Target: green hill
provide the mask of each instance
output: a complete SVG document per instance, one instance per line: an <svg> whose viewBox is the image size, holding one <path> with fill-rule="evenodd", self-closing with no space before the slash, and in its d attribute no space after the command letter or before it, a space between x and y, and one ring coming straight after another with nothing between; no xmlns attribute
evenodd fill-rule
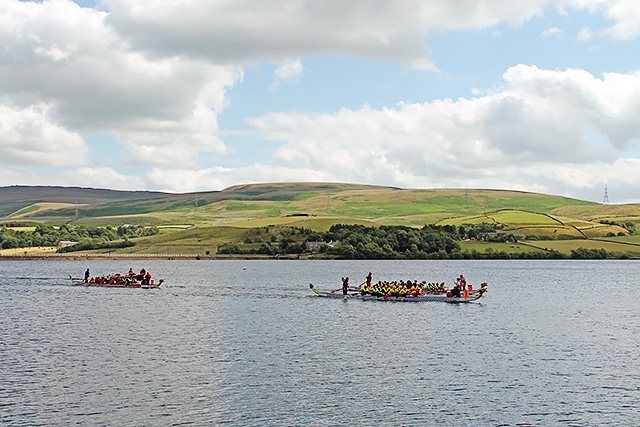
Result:
<svg viewBox="0 0 640 427"><path fill-rule="evenodd" d="M565 253L568 240L578 245L586 239L606 238L610 240L628 238L621 245L636 245L636 236L631 236L640 218L640 205L605 205L558 196L504 190L460 189L405 189L377 186L331 183L275 183L238 185L219 191L177 194L159 192L127 191L70 187L0 187L0 221L16 223L68 223L87 226L126 225L159 226L160 235L138 239L136 246L118 251L144 253L173 253L177 250L200 254L205 248L213 253L220 245L244 243L251 229L262 227L296 227L325 232L332 224L395 225L421 227L426 224L455 225L486 223L496 224L501 233L512 233L520 240L529 241L536 250L550 249L548 244L542 247L530 242L563 241Z"/></svg>

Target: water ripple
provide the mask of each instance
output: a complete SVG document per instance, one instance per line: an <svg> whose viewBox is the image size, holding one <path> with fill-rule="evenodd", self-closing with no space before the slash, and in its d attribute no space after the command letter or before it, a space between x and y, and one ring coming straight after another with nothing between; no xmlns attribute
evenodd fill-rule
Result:
<svg viewBox="0 0 640 427"><path fill-rule="evenodd" d="M147 261L145 268L166 278L166 285L156 290L71 287L63 278L83 273L88 262L2 262L0 287L0 424L14 426L113 425L201 425L426 426L636 425L640 366L639 343L640 329L638 288L624 278L637 276L640 262L425 261L379 262ZM410 304L331 300L315 298L306 285L311 281L320 289L338 288L341 276L357 277L370 270L379 278L412 277L439 280L465 273L471 281L489 281L489 291L483 304L454 305L434 303ZM91 261L92 272L127 271L129 261ZM625 299L603 298L602 283L614 283Z"/></svg>

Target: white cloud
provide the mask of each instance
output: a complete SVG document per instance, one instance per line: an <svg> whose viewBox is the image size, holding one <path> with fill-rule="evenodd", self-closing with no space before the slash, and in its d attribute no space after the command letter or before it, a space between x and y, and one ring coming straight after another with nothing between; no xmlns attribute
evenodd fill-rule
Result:
<svg viewBox="0 0 640 427"><path fill-rule="evenodd" d="M116 171L108 167L82 167L75 170L61 174L59 179L62 183L56 185L77 185L80 181L84 187L103 188L126 190L137 190L144 187L145 183L143 179L135 175L126 175Z"/></svg>
<svg viewBox="0 0 640 427"><path fill-rule="evenodd" d="M136 175L127 175L120 173L109 167L76 167L66 169L58 173L53 174L46 171L40 170L36 172L27 172L23 169L17 168L13 168L10 164L0 175L0 185L4 186L15 185L79 186L86 187L115 189L116 190L138 190L145 187L148 184L142 178ZM75 162L75 166L80 162Z"/></svg>
<svg viewBox="0 0 640 427"><path fill-rule="evenodd" d="M0 105L0 163L15 166L47 165L52 166L67 166L85 162L88 157L88 149L82 137L59 126L49 120L50 105L38 104L23 108Z"/></svg>
<svg viewBox="0 0 640 427"><path fill-rule="evenodd" d="M294 60L288 60L281 64L274 72L274 82L270 88L271 91L277 88L281 82L286 81L297 81L304 73L304 69L301 60L298 58Z"/></svg>
<svg viewBox="0 0 640 427"><path fill-rule="evenodd" d="M114 133L119 143L125 147L131 155L131 160L138 164L194 166L198 164L197 158L201 153L208 152L226 153L226 146L218 135L218 127L217 116L226 106L228 101L225 95L225 88L232 85L242 77L241 73L234 74L222 68L216 77L211 76L211 83L203 87L193 100L193 109L188 115L177 120L170 118L165 119L161 117L142 120L128 127L116 129Z"/></svg>
<svg viewBox="0 0 640 427"><path fill-rule="evenodd" d="M254 164L243 167L231 168L218 167L195 170L173 169L168 170L155 168L146 175L148 188L160 191L179 192L187 192L199 190L224 189L233 185L244 183L275 182L299 182L303 181L316 182L335 181L337 177L325 172L304 168L288 167L260 164Z"/></svg>
<svg viewBox="0 0 640 427"><path fill-rule="evenodd" d="M392 109L374 109L366 106L358 110L344 109L332 114L274 113L252 119L251 124L263 138L284 142L275 155L280 166L323 171L341 181L374 183L404 187L477 187L535 189L550 192L560 184L577 191L585 185L601 182L602 164L614 165L618 152L640 138L640 125L636 119L640 113L640 74L606 74L601 80L582 70L550 71L531 66L519 65L506 71L504 87L492 93L472 99L440 100L428 103L403 103Z"/></svg>
<svg viewBox="0 0 640 427"><path fill-rule="evenodd" d="M606 34L614 38L627 40L635 38L640 35L640 3L634 0L621 0L608 3L611 5L607 8L606 16L615 22L613 26L606 30Z"/></svg>
<svg viewBox="0 0 640 427"><path fill-rule="evenodd" d="M226 148L218 136L217 116L228 105L226 90L242 79L241 69L232 65L222 66L175 56L150 59L139 52L130 49L129 42L105 25L106 12L80 7L68 0L52 0L41 3L0 0L0 41L3 47L0 53L0 105L22 111L27 119L27 113L40 104L47 105L47 119L49 123L72 134L112 132L135 160L150 164L166 164L177 160L195 164L198 153L210 151L224 152ZM47 153L46 141L42 139L38 149ZM25 151L24 157L32 155Z"/></svg>
<svg viewBox="0 0 640 427"><path fill-rule="evenodd" d="M556 27L552 27L545 30L541 33L541 37L545 38L553 36L558 36L562 35L563 31L560 29Z"/></svg>
<svg viewBox="0 0 640 427"><path fill-rule="evenodd" d="M580 32L581 36L580 40L586 40L595 34L604 37L610 37L615 39L628 40L637 38L640 34L640 3L636 0L558 0L559 7L563 9L570 7L583 10L587 10L593 13L597 13L602 12L606 18L613 22L612 26L599 29L594 31L586 29Z"/></svg>
<svg viewBox="0 0 640 427"><path fill-rule="evenodd" d="M589 41L593 38L594 34L592 30L590 28L586 27L580 30L577 36L577 40L581 42L584 42Z"/></svg>
<svg viewBox="0 0 640 427"><path fill-rule="evenodd" d="M259 0L209 2L197 0L184 0L176 2L105 0L111 11L106 21L137 48L161 56L188 55L197 58L206 58L214 63L264 61L277 61L293 56L328 54L347 54L378 60L396 61L414 68L428 68L433 66L425 39L433 31L467 28L487 28L499 23L519 24L537 15L541 15L548 0L515 1L511 0L461 0L453 2L443 2L439 0L402 0L398 1L364 0L354 1L278 0L267 2Z"/></svg>

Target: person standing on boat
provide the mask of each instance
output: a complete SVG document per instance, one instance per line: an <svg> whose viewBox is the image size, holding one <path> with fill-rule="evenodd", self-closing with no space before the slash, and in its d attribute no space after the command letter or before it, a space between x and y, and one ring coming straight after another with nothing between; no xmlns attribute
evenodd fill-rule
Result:
<svg viewBox="0 0 640 427"><path fill-rule="evenodd" d="M144 285L148 285L150 284L151 274L148 272L146 272L146 273L142 280L141 284Z"/></svg>
<svg viewBox="0 0 640 427"><path fill-rule="evenodd" d="M372 274L373 273L369 272L364 283L359 286L360 290L370 291L372 286Z"/></svg>
<svg viewBox="0 0 640 427"><path fill-rule="evenodd" d="M84 279L84 283L88 283L89 282L90 274L90 270L88 267L86 271L85 270Z"/></svg>
<svg viewBox="0 0 640 427"><path fill-rule="evenodd" d="M344 278L343 277L342 289L343 295L347 295L348 293L349 282L349 278L348 276Z"/></svg>

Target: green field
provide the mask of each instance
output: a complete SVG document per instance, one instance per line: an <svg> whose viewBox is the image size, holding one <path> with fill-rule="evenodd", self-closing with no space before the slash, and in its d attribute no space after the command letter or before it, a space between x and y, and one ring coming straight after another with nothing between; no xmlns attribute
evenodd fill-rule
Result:
<svg viewBox="0 0 640 427"><path fill-rule="evenodd" d="M546 250L555 250L561 253L568 254L573 250L577 250L578 248L595 249L604 249L612 253L617 256L624 253L634 258L640 257L640 244L636 245L620 243L621 242L588 239L590 240L581 240L575 241L571 240L559 241L550 241L526 242L533 247Z"/></svg>
<svg viewBox="0 0 640 427"><path fill-rule="evenodd" d="M474 250L484 254L488 252L505 252L509 254L540 252L545 251L539 248L520 243L490 243L474 241L465 241L460 244L462 251L470 252Z"/></svg>

